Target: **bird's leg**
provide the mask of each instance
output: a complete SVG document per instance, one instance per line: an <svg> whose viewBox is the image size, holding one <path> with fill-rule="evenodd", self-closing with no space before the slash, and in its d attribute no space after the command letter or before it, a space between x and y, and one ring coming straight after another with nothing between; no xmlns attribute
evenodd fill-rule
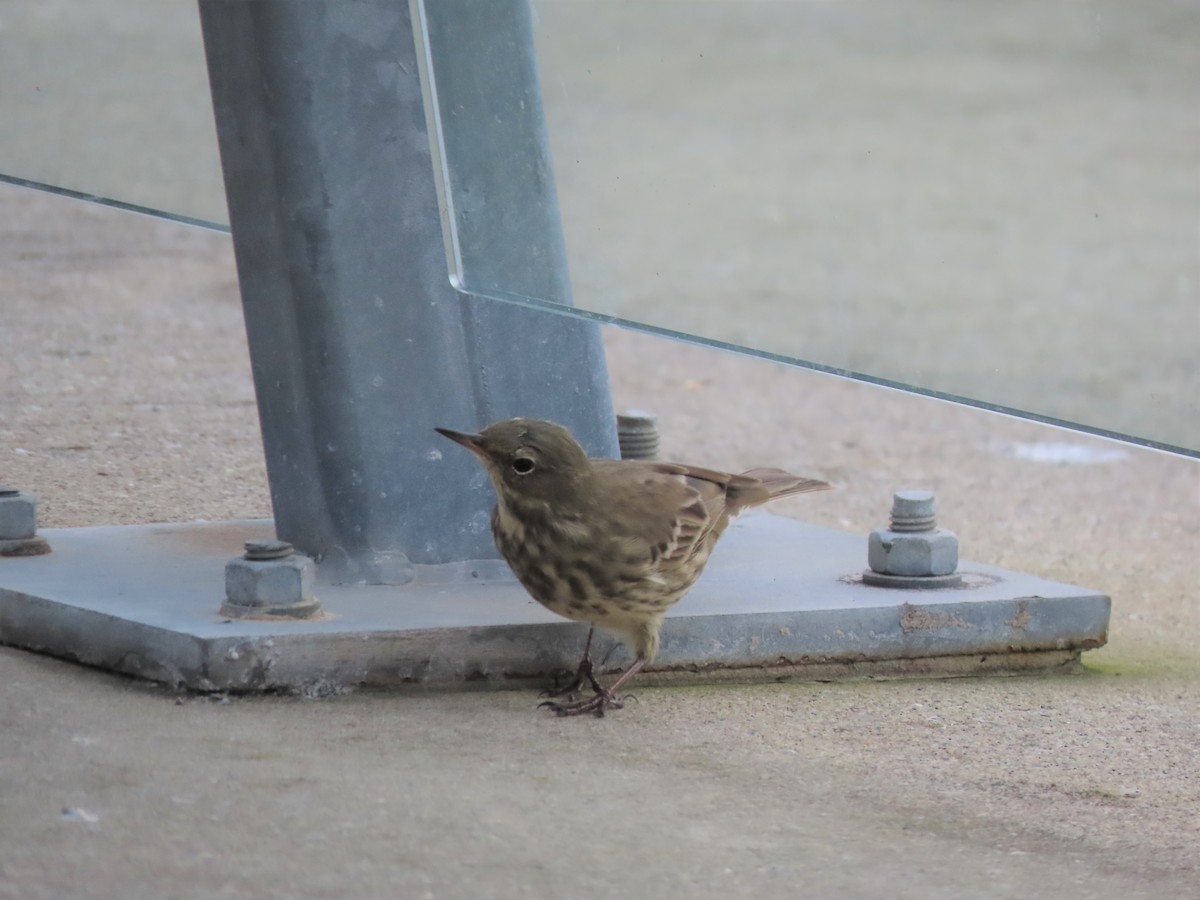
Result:
<svg viewBox="0 0 1200 900"><path fill-rule="evenodd" d="M596 692L593 696L583 700L562 704L547 700L538 705L550 709L559 717L592 714L601 718L607 709L621 709L624 704L617 691L646 664L645 656L639 655L634 661L609 688L604 688L593 681Z"/></svg>
<svg viewBox="0 0 1200 900"><path fill-rule="evenodd" d="M594 624L589 630L582 658L572 680L564 687L542 692L541 696L546 698L567 697L577 696L586 679L596 693L602 693L603 689L595 679L593 665L590 656L590 652L594 630Z"/></svg>

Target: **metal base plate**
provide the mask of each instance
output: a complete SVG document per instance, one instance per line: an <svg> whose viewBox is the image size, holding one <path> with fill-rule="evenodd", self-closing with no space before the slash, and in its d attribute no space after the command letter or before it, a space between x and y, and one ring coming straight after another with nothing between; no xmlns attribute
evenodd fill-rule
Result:
<svg viewBox="0 0 1200 900"><path fill-rule="evenodd" d="M0 559L0 642L196 690L293 690L318 693L357 684L489 687L545 686L552 674L576 666L587 626L564 621L533 602L497 560L419 568L413 582L404 586L334 585L318 583L316 592L325 615L317 619L260 621L222 617L224 566L248 541L273 537L271 520L210 523L94 527L43 531L54 552L43 556ZM698 585L673 609L663 626L661 652L643 681L821 678L861 675L954 674L1060 667L1106 641L1111 600L1094 591L964 560L960 587L917 591L864 585L865 538L762 513L751 513L730 526ZM623 645L608 658L605 670L617 671L630 659ZM601 640L597 660L608 649Z"/></svg>

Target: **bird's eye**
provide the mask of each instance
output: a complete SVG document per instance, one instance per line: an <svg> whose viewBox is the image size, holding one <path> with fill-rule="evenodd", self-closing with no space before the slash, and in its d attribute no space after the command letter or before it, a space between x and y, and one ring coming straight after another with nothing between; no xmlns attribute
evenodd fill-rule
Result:
<svg viewBox="0 0 1200 900"><path fill-rule="evenodd" d="M535 467L534 461L528 457L518 457L512 461L512 468L514 472L520 475L530 474Z"/></svg>

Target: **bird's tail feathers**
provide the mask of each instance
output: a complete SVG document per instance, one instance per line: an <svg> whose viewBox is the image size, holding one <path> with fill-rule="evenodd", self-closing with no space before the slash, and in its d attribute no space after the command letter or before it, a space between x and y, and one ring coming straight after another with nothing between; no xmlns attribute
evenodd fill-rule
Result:
<svg viewBox="0 0 1200 900"><path fill-rule="evenodd" d="M764 502L776 498L795 494L828 490L833 487L828 483L820 480L801 477L777 468L757 468L746 471L737 477L749 480L745 486L746 492L752 496L763 490L765 494L761 499L755 498L754 502ZM743 487L735 481L730 487Z"/></svg>

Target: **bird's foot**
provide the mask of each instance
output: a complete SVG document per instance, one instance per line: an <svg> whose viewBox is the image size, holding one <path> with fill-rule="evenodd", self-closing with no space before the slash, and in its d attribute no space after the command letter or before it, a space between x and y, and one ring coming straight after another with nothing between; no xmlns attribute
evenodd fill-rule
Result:
<svg viewBox="0 0 1200 900"><path fill-rule="evenodd" d="M591 697L568 703L560 703L548 700L538 703L539 708L548 708L560 717L575 716L591 714L597 717L603 717L607 709L620 709L624 707L624 701L627 697L618 698L611 690L597 686L596 693Z"/></svg>
<svg viewBox="0 0 1200 900"><path fill-rule="evenodd" d="M539 708L548 708L561 717L591 714L601 718L608 709L622 709L626 700L633 699L631 695L619 696L617 692L633 676L642 669L646 662L646 657L640 653L635 660L610 687L605 688L596 681L591 672L591 666L587 653L580 667L580 672L591 684L595 692L592 697L567 703L559 703L547 700L539 704Z"/></svg>
<svg viewBox="0 0 1200 900"><path fill-rule="evenodd" d="M588 657L584 657L569 683L563 687L544 691L539 695L544 698L558 698L562 697L577 698L585 682L598 694L604 693L604 689L595 679L592 661Z"/></svg>

